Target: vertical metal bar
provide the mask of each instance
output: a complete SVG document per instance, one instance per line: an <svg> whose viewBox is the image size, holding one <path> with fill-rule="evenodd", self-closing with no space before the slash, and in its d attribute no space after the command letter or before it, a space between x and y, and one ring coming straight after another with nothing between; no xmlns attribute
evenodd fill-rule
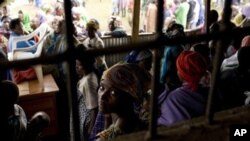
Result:
<svg viewBox="0 0 250 141"><path fill-rule="evenodd" d="M162 34L163 24L163 10L164 0L158 0L157 9L158 7L157 16L157 33Z"/></svg>
<svg viewBox="0 0 250 141"><path fill-rule="evenodd" d="M132 41L134 44L134 42L138 41L139 31L140 15L140 1L142 0L134 0L133 15L133 19L132 24L133 22L132 29Z"/></svg>
<svg viewBox="0 0 250 141"><path fill-rule="evenodd" d="M80 140L79 125L78 104L77 106L76 84L76 80L75 65L75 58L73 57L69 57L68 59L69 71L69 75L68 73L69 78L67 81L68 91L69 109L69 111L70 115L72 111L73 121L73 131L74 131L71 139L75 139L73 140L78 141ZM72 34L73 28L72 18L71 9L71 1L69 0L65 0L64 3L65 18L66 24L66 31L68 47L67 52L69 56L74 56L73 54L75 50L74 44L73 41L73 32Z"/></svg>
<svg viewBox="0 0 250 141"><path fill-rule="evenodd" d="M159 50L158 49L154 49L153 55L154 53L153 64L153 72L152 89L152 95L150 103L151 103L150 111L150 115L149 132L149 139L155 139L157 136L157 99L159 92L157 86L159 86L159 82L160 64Z"/></svg>
<svg viewBox="0 0 250 141"><path fill-rule="evenodd" d="M205 25L206 29L205 29L207 34L209 34L209 30L210 24L211 24L209 15L210 13L211 4L211 0L206 0L205 6L206 8L206 14L205 12L206 18Z"/></svg>
<svg viewBox="0 0 250 141"><path fill-rule="evenodd" d="M207 120L208 123L211 124L213 123L213 118L215 110L214 103L215 99L214 97L218 83L219 78L220 74L220 69L221 63L223 59L223 48L226 48L227 44L225 44L226 39L224 38L221 39L221 40L216 43L216 49L215 60L213 66L213 71L211 83L211 87L209 91L209 95L208 99L206 112ZM228 30L229 28L230 19L231 15L231 0L225 0L225 4L223 12L223 16L222 20L223 24L220 30Z"/></svg>
<svg viewBox="0 0 250 141"><path fill-rule="evenodd" d="M153 78L152 85L153 83L152 90L151 105L150 113L150 117L149 132L149 138L151 139L155 139L157 136L157 99L159 92L157 87L159 86L159 82L160 66L160 53L159 49L155 49L154 51L153 66ZM164 4L163 0L158 0L158 6L157 23L157 32L159 35L160 38L162 36L163 18L163 4ZM158 45L156 44L156 46L160 46Z"/></svg>

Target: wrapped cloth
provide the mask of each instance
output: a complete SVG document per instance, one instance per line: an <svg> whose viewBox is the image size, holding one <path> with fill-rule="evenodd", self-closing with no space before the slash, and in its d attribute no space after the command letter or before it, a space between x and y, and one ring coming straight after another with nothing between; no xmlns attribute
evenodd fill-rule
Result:
<svg viewBox="0 0 250 141"><path fill-rule="evenodd" d="M181 79L185 81L190 88L194 91L196 91L199 83L202 77L205 75L207 67L206 61L204 57L198 53L197 52L187 51L183 51L178 57L176 63L178 74Z"/></svg>

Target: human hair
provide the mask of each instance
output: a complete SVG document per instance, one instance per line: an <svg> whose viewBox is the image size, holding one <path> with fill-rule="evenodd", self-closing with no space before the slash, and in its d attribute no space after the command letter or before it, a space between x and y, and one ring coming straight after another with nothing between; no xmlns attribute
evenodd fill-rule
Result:
<svg viewBox="0 0 250 141"><path fill-rule="evenodd" d="M81 64L85 66L86 69L87 67L88 71L93 71L95 67L94 66L95 60L94 56L90 55L85 53L86 48L83 44L79 44L77 47L76 58Z"/></svg>
<svg viewBox="0 0 250 141"><path fill-rule="evenodd" d="M13 106L16 102L19 96L19 90L16 84L11 81L7 80L2 80L0 83L0 91L1 89L0 99L2 100L1 104L2 102L1 106L3 104L9 108L9 106Z"/></svg>
<svg viewBox="0 0 250 141"><path fill-rule="evenodd" d="M99 22L95 19L91 19L86 25L87 30L89 31L90 30L97 31L99 28Z"/></svg>
<svg viewBox="0 0 250 141"><path fill-rule="evenodd" d="M20 10L19 9L18 14L23 14L23 12L24 11Z"/></svg>
<svg viewBox="0 0 250 141"><path fill-rule="evenodd" d="M237 56L239 63L239 68L240 68L239 70L243 72L247 72L250 68L249 62L248 61L250 58L250 47L243 47L239 49L238 52L238 56Z"/></svg>
<svg viewBox="0 0 250 141"><path fill-rule="evenodd" d="M58 27L61 33L65 33L66 30L65 27L66 29L65 24L65 20L59 20L58 25Z"/></svg>
<svg viewBox="0 0 250 141"><path fill-rule="evenodd" d="M210 10L209 17L210 17L210 21L209 25L211 25L213 23L218 21L219 15L217 11L215 10Z"/></svg>
<svg viewBox="0 0 250 141"><path fill-rule="evenodd" d="M20 19L18 18L14 18L16 19L12 19L9 26L11 30L15 29L15 27L21 23Z"/></svg>
<svg viewBox="0 0 250 141"><path fill-rule="evenodd" d="M117 27L115 21L116 23L116 17L111 17L109 24L109 27L111 31L114 31L116 28Z"/></svg>

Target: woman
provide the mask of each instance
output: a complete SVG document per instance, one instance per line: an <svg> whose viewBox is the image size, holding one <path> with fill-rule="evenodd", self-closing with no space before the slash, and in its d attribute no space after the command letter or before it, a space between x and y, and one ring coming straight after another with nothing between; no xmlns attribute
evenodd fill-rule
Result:
<svg viewBox="0 0 250 141"><path fill-rule="evenodd" d="M78 91L79 103L81 107L79 108L80 122L81 135L82 139L87 140L94 125L98 110L98 96L97 92L98 88L99 76L96 72L96 70L94 66L95 61L95 57L84 54L84 47L82 46L78 46L78 51L76 61L76 71L79 77L79 80L77 86Z"/></svg>
<svg viewBox="0 0 250 141"><path fill-rule="evenodd" d="M152 52L148 49L146 50L136 50L132 51L126 56L125 61L128 63L133 63L137 64L142 68L147 69L145 70L150 71L152 67L152 56L153 56Z"/></svg>
<svg viewBox="0 0 250 141"><path fill-rule="evenodd" d="M24 11L20 10L18 12L18 17L22 23L23 25L23 27L25 34L28 34L32 32L33 31L31 27L31 23L30 18L28 14L23 12Z"/></svg>
<svg viewBox="0 0 250 141"><path fill-rule="evenodd" d="M120 37L126 37L127 35L127 34L123 27L122 28L122 23L120 18L118 17L114 17L115 16L111 17L111 18L108 24L109 31L105 32L104 34L105 36Z"/></svg>
<svg viewBox="0 0 250 141"><path fill-rule="evenodd" d="M168 126L178 122L193 118L194 117L200 116L205 113L205 110L207 98L207 94L208 90L207 87L203 87L199 84L201 79L205 75L207 68L206 61L203 56L196 52L188 51L183 51L178 57L176 62L177 70L178 75L182 81L182 86L170 92L170 93L166 90L160 95L159 100L161 106L160 110L161 114L158 120L158 124Z"/></svg>
<svg viewBox="0 0 250 141"><path fill-rule="evenodd" d="M134 104L140 100L141 95L144 95L145 89L144 91L145 86L143 82L139 79L143 77L138 77L138 71L141 70L141 74L146 71L134 64L118 64L105 71L103 75L100 83L100 87L98 91L99 99L99 111L107 115L112 115L112 123L108 128L101 132L97 134L97 140L107 140L112 139L120 135L131 133L140 130L144 129L143 125L139 117L139 115L135 110Z"/></svg>

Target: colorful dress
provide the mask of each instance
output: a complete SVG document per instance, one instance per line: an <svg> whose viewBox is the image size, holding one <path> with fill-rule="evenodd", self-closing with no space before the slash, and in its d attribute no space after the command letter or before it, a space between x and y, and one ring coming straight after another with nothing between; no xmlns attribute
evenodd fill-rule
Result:
<svg viewBox="0 0 250 141"><path fill-rule="evenodd" d="M93 72L85 76L84 75L80 81L79 79L77 90L78 88L78 101L79 107L80 125L80 130L81 138L87 140L90 134L91 128L92 128L90 124L95 122L95 119L92 117L95 112L96 109L97 111L98 103L98 96L97 92L98 84L98 80L97 75Z"/></svg>

